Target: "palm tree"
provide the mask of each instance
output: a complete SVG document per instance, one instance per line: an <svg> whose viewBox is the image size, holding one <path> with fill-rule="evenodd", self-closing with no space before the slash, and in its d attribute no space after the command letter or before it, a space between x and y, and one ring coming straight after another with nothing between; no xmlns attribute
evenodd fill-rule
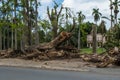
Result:
<svg viewBox="0 0 120 80"><path fill-rule="evenodd" d="M72 12L70 8L66 7L65 8L65 15L66 23L66 27L67 27L69 22L68 21L69 18L72 18Z"/></svg>
<svg viewBox="0 0 120 80"><path fill-rule="evenodd" d="M114 15L116 23L117 25L117 16L119 11L118 8L120 1L116 0L113 2L114 10Z"/></svg>
<svg viewBox="0 0 120 80"><path fill-rule="evenodd" d="M78 24L79 22L78 29L78 50L80 50L80 27L82 23L85 18L85 15L81 13L83 12L80 11L78 13L77 11L78 17Z"/></svg>
<svg viewBox="0 0 120 80"><path fill-rule="evenodd" d="M0 27L0 50L2 50L2 31Z"/></svg>
<svg viewBox="0 0 120 80"><path fill-rule="evenodd" d="M106 21L102 20L98 28L98 33L105 34L107 30L106 29L105 22Z"/></svg>
<svg viewBox="0 0 120 80"><path fill-rule="evenodd" d="M119 44L120 38L120 29L119 25L115 25L113 30L114 34L113 34L115 38L118 43L117 45L120 46Z"/></svg>
<svg viewBox="0 0 120 80"><path fill-rule="evenodd" d="M114 18L114 16L112 15L109 16L112 18L105 17L107 16L102 16L102 18L109 20L111 23L111 29L115 23Z"/></svg>
<svg viewBox="0 0 120 80"><path fill-rule="evenodd" d="M97 42L96 38L97 28L96 30L97 27L97 23L100 19L101 14L102 15L99 11L99 9L93 9L93 11L92 15L94 16L94 20L96 24L96 25L93 25L93 53L96 53Z"/></svg>
<svg viewBox="0 0 120 80"><path fill-rule="evenodd" d="M113 7L112 3L113 4L112 0L108 0L110 1L110 5L111 15L110 14L111 18L111 21L110 19L111 23L111 29L112 27L113 23L112 25L113 21L112 23L113 17L113 12L112 14Z"/></svg>
<svg viewBox="0 0 120 80"><path fill-rule="evenodd" d="M0 50L2 50L2 44L3 46L2 39L3 39L2 36L2 26L4 25L0 25ZM4 1L3 0L1 1L2 5L4 5ZM2 22L2 15L0 18L0 22ZM2 12L2 10L0 10L1 14ZM1 9L2 7L3 6L0 7Z"/></svg>
<svg viewBox="0 0 120 80"><path fill-rule="evenodd" d="M94 16L94 20L97 26L97 22L100 20L100 16L101 16L103 15L99 12L99 8L97 9L94 8L93 11L92 15Z"/></svg>
<svg viewBox="0 0 120 80"><path fill-rule="evenodd" d="M14 23L16 26L17 28L17 21L16 23L17 17L16 9L17 7L17 0L14 0ZM17 29L15 29L15 35L14 33L15 39L15 49L17 49Z"/></svg>
<svg viewBox="0 0 120 80"><path fill-rule="evenodd" d="M107 32L105 24L105 21L102 20L98 28L98 33L101 33L102 35L102 40L101 47L103 47L103 39L105 35L106 31Z"/></svg>
<svg viewBox="0 0 120 80"><path fill-rule="evenodd" d="M112 3L114 7L114 14L116 25L117 23L117 16L119 12L118 8L120 1L116 0Z"/></svg>

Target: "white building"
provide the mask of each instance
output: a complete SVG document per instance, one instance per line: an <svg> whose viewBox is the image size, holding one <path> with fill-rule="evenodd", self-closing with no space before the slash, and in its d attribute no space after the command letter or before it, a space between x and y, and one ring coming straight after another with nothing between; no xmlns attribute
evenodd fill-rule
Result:
<svg viewBox="0 0 120 80"><path fill-rule="evenodd" d="M97 34L96 38L97 40L97 47L102 47L102 43L103 45L106 41L105 37L106 39L106 37L100 34ZM88 36L87 34L87 47L92 48L93 41L93 37L90 33Z"/></svg>

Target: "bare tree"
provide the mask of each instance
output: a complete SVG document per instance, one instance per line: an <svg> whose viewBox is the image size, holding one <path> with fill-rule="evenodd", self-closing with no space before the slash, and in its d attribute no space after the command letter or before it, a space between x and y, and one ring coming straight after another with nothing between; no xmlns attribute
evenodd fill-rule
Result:
<svg viewBox="0 0 120 80"><path fill-rule="evenodd" d="M51 14L48 6L47 9L47 13L50 20L51 24L53 28L52 30L53 32L53 37L54 39L57 35L58 28L58 24L59 18L63 8L62 5L59 11L57 11L58 5L55 1L54 4L55 4L53 9L51 9Z"/></svg>

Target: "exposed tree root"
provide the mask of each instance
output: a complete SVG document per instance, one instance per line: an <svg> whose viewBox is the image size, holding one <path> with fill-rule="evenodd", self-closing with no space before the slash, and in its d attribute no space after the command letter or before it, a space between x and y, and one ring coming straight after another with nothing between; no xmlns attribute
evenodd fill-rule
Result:
<svg viewBox="0 0 120 80"><path fill-rule="evenodd" d="M54 39L48 43L39 45L35 45L33 46L27 47L23 50L11 50L13 49L4 50L0 51L0 58L14 58L18 57L16 58L31 59L44 60L59 58L68 58L75 57L79 57L78 50L76 48L69 46L60 46L62 43L69 39L72 35L70 32L61 32L60 35L59 35Z"/></svg>
<svg viewBox="0 0 120 80"><path fill-rule="evenodd" d="M107 51L105 52L107 53L96 55L96 54L82 55L81 56L81 57L84 61L97 63L96 67L101 68L103 68L109 66L111 64L115 65L120 66L120 49L117 49L117 51L114 47L113 49L111 49Z"/></svg>

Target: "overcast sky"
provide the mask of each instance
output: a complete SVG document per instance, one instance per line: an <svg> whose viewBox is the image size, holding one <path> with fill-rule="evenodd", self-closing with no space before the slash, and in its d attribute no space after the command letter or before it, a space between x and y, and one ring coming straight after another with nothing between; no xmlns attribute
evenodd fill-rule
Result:
<svg viewBox="0 0 120 80"><path fill-rule="evenodd" d="M54 0L57 2L60 4L63 4L65 8L66 7L70 7L74 12L82 11L83 13L86 17L86 21L88 21L93 22L94 20L93 16L92 15L92 9L95 8L99 8L99 11L103 14L101 15L109 17L110 15L109 4L109 0ZM39 10L40 15L43 15L40 17L44 18L47 18L46 9L47 6L52 7L53 7L53 1L52 3L53 0L37 0L40 1L42 5ZM106 23L108 29L110 26L110 24L109 26L110 22L106 20L105 19Z"/></svg>

